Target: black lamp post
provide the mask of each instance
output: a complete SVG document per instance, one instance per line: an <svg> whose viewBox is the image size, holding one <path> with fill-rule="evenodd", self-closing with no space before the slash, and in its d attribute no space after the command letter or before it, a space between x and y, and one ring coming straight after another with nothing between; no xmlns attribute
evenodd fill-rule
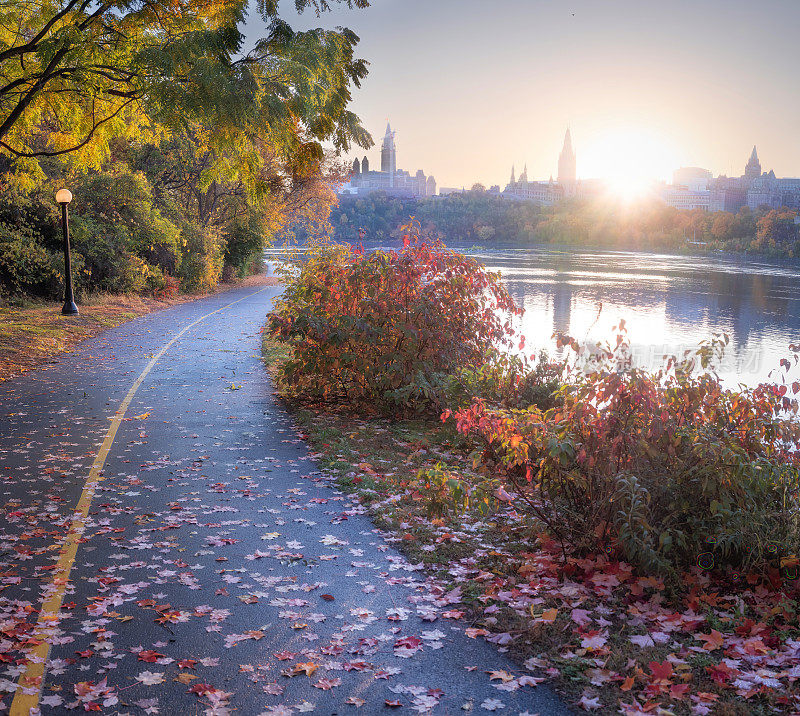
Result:
<svg viewBox="0 0 800 716"><path fill-rule="evenodd" d="M71 271L71 258L69 236L68 213L68 206L72 199L72 193L67 189L60 189L56 194L56 201L60 204L62 211L63 245L65 261L65 301L62 310L62 315L77 315L79 312L74 300Z"/></svg>

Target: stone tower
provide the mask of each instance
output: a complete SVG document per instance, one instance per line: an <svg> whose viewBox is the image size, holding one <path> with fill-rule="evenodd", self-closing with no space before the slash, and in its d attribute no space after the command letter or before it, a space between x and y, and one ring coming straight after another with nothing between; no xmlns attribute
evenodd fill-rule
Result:
<svg viewBox="0 0 800 716"><path fill-rule="evenodd" d="M387 127L383 142L381 156L381 171L389 174L393 177L396 172L396 147L394 139L394 134L389 123L387 121Z"/></svg>
<svg viewBox="0 0 800 716"><path fill-rule="evenodd" d="M360 162L358 158L356 158L353 164L353 173L358 176L361 172L361 167Z"/></svg>
<svg viewBox="0 0 800 716"><path fill-rule="evenodd" d="M745 177L749 179L756 179L760 177L762 173L759 159L757 153L757 148L754 146L749 160L745 169Z"/></svg>
<svg viewBox="0 0 800 716"><path fill-rule="evenodd" d="M576 156L572 146L571 133L569 128L567 128L562 151L559 157L557 183L563 186L574 186L576 182Z"/></svg>
<svg viewBox="0 0 800 716"><path fill-rule="evenodd" d="M436 195L437 188L436 179L432 176L428 176L426 184L426 196L432 196Z"/></svg>
<svg viewBox="0 0 800 716"><path fill-rule="evenodd" d="M367 156L365 156L362 161L362 173L366 174L370 172L369 165L369 161Z"/></svg>

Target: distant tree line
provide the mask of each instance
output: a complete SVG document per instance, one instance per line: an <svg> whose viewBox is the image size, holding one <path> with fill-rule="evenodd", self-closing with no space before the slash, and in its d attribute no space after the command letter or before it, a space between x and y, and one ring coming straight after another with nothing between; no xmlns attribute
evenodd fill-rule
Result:
<svg viewBox="0 0 800 716"><path fill-rule="evenodd" d="M401 199L377 193L355 199L344 199L332 212L330 220L338 240L357 241L362 228L369 240L386 240L399 235L399 229L413 214L426 230L437 233L447 242L456 244L529 243L571 244L608 248L694 252L706 250L749 252L788 258L800 256L800 225L795 223L796 212L788 209L770 209L765 207L752 211L745 207L737 213L678 210L655 200L629 204L607 200L568 200L552 207L540 207L534 203L509 200L477 189L465 193L421 199Z"/></svg>

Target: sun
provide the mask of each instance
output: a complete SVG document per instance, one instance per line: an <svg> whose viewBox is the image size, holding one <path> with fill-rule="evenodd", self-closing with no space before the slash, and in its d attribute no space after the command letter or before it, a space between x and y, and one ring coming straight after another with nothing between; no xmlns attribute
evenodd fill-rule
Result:
<svg viewBox="0 0 800 716"><path fill-rule="evenodd" d="M666 180L679 165L677 153L666 138L650 130L634 127L613 129L599 134L585 149L581 160L582 168L581 174L588 178L599 178L605 180L610 191L623 200L635 200L650 192L654 182Z"/></svg>

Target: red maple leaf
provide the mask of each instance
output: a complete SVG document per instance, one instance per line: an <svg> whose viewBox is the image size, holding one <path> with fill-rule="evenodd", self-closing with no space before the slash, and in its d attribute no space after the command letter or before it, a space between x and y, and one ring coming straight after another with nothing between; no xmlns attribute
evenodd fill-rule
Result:
<svg viewBox="0 0 800 716"><path fill-rule="evenodd" d="M738 673L738 670L733 669L723 662L706 667L706 671L715 682L722 684L726 683L733 675Z"/></svg>
<svg viewBox="0 0 800 716"><path fill-rule="evenodd" d="M159 658L163 658L165 655L160 653L153 650L144 650L139 653L138 658L140 660L148 663L152 663L156 662Z"/></svg>
<svg viewBox="0 0 800 716"><path fill-rule="evenodd" d="M649 662L649 667L653 676L652 677L654 681L667 681L672 677L674 672L672 664L666 660L660 663L653 661Z"/></svg>
<svg viewBox="0 0 800 716"><path fill-rule="evenodd" d="M404 647L414 649L422 645L422 640L417 637L413 636L409 636L407 637L403 637L399 639L395 642L395 648Z"/></svg>

